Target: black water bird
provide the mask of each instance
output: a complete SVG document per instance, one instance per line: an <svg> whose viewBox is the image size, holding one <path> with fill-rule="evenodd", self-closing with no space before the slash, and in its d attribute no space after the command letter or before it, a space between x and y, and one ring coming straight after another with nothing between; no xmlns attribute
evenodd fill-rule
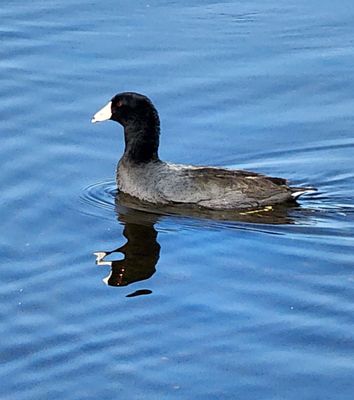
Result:
<svg viewBox="0 0 354 400"><path fill-rule="evenodd" d="M287 182L284 178L270 177L258 173L241 170L236 170L207 166L197 166L173 164L160 160L158 153L160 129L160 122L157 110L149 99L143 95L131 92L125 92L116 95L100 110L92 118L92 123L108 120L112 120L121 124L124 128L125 148L124 153L118 164L116 178L119 191L126 193L140 200L157 205L175 205L188 207L192 206L212 210L231 210L254 209L289 202L293 202L301 195L315 189L288 186Z"/></svg>

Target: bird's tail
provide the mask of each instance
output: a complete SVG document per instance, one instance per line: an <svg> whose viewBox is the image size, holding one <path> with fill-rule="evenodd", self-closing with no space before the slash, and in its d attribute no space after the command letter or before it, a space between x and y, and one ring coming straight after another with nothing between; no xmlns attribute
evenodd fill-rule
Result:
<svg viewBox="0 0 354 400"><path fill-rule="evenodd" d="M291 195L293 199L296 199L302 195L312 193L317 191L317 189L313 187L291 187Z"/></svg>

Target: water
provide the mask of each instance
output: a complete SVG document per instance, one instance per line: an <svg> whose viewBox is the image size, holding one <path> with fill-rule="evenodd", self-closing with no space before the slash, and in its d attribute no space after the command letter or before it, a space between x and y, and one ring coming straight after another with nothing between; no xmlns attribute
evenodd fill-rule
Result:
<svg viewBox="0 0 354 400"><path fill-rule="evenodd" d="M167 1L20 1L3 4L0 10L0 46L1 218L1 322L0 367L1 399L318 399L352 399L354 364L353 281L354 208L353 203L354 100L353 3L348 0L336 4L328 1L228 1ZM293 184L318 187L318 193L302 198L300 207L233 219L134 210L122 201L115 202L114 169L123 147L121 127L112 123L90 125L91 115L118 91L134 90L151 96L162 119L161 158L175 162L240 167L290 179ZM94 252L108 252L119 249L102 260L96 265Z"/></svg>

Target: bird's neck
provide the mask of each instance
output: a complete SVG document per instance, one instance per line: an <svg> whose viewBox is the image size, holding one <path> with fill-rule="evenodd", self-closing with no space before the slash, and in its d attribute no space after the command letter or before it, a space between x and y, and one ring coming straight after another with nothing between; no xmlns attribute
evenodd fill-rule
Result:
<svg viewBox="0 0 354 400"><path fill-rule="evenodd" d="M123 158L126 161L137 163L146 163L159 160L158 153L160 126L158 118L154 118L149 121L139 122L135 121L134 124L129 124L124 128L125 144L125 148Z"/></svg>

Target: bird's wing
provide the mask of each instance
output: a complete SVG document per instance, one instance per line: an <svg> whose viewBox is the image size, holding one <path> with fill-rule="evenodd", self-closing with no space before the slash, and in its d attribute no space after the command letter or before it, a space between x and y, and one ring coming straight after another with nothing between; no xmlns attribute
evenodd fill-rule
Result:
<svg viewBox="0 0 354 400"><path fill-rule="evenodd" d="M266 177L266 176L252 172L241 170L229 170L220 168L204 167L190 167L186 168L181 168L175 175L174 180L174 186L171 191L171 185L161 184L159 190L166 201L174 203L183 203L198 204L203 207L216 208L256 207L278 196L286 198L289 197L289 190L286 185L286 180L281 178Z"/></svg>

